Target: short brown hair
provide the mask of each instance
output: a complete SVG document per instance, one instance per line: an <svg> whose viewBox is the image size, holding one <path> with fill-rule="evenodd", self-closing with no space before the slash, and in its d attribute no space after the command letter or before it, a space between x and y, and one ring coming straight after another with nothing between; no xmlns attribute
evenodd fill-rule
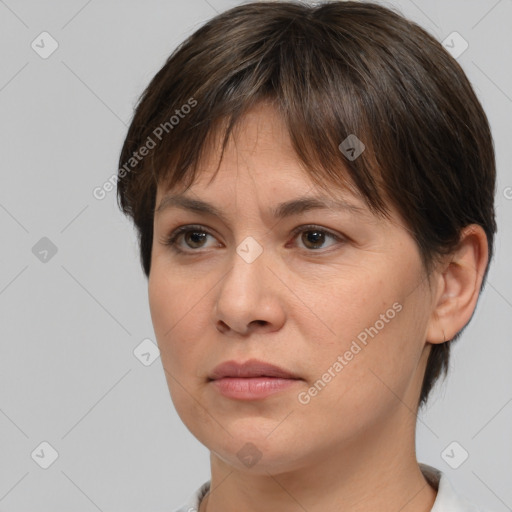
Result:
<svg viewBox="0 0 512 512"><path fill-rule="evenodd" d="M298 2L253 2L224 11L197 30L172 53L140 97L120 155L117 192L120 209L134 220L139 239L141 260L145 275L149 278L156 192L157 185L193 184L197 167L213 134L224 133L223 152L231 131L246 111L260 101L272 101L285 120L297 156L313 180L321 186L355 186L373 213L387 217L387 205L393 203L405 221L419 248L425 269L429 274L438 256L448 254L457 246L462 228L472 223L480 224L487 235L490 263L496 226L494 208L495 180L495 154L488 120L462 68L440 43L419 26L390 9L370 2L331 1L313 6ZM424 404L435 381L448 367L450 342L432 345L422 386L419 405ZM349 158L338 147L352 133L364 143L366 150L356 159ZM486 266L482 287L490 265Z"/></svg>

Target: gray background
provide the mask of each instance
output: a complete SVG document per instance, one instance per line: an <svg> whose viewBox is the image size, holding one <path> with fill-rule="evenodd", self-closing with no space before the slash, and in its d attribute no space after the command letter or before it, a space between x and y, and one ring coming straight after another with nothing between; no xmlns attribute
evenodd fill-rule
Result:
<svg viewBox="0 0 512 512"><path fill-rule="evenodd" d="M136 357L133 352L144 339L154 339L147 301L147 284L140 267L134 229L117 209L114 190L98 201L91 192L116 172L119 151L138 96L178 43L213 15L242 2L222 0L157 1L49 1L0 0L0 107L1 173L0 204L0 510L12 512L101 511L173 511L209 476L208 451L184 428L171 403L160 359L146 366L154 355ZM443 469L456 487L474 501L495 511L512 510L512 385L510 332L512 307L511 275L512 145L509 138L512 131L512 0L449 1L404 0L387 2L420 24L441 41L457 30L470 46L459 58L488 114L495 140L498 168L497 212L499 228L495 259L473 320L460 341L454 346L451 373L445 384L437 387L427 410L419 414L417 444L419 460ZM60 46L45 60L30 46L33 41L48 50L52 42L38 35L47 30ZM466 449L470 457L454 470L442 455L453 440L448 452L459 463ZM46 470L39 466L51 462L51 451L41 442L48 442L59 456ZM47 237L58 251L51 253L43 237Z"/></svg>

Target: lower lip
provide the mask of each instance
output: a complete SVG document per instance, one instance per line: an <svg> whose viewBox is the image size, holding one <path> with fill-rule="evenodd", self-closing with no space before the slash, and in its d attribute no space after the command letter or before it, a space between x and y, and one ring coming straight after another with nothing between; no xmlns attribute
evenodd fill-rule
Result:
<svg viewBox="0 0 512 512"><path fill-rule="evenodd" d="M270 377L236 378L225 377L211 382L221 394L227 397L242 400L255 400L264 398L284 390L299 382L299 379L274 378Z"/></svg>

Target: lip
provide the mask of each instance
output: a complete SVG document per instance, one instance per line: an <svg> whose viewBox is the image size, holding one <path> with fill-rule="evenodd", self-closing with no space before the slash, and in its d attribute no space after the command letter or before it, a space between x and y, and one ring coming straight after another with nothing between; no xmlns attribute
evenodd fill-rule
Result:
<svg viewBox="0 0 512 512"><path fill-rule="evenodd" d="M264 377L238 378L226 377L219 379L210 381L210 384L225 397L237 400L259 400L263 399L297 385L300 379L287 379L272 377Z"/></svg>
<svg viewBox="0 0 512 512"><path fill-rule="evenodd" d="M217 366L212 372L209 377L209 381L224 397L241 400L255 400L262 399L274 394L285 390L295 385L302 380L295 374L275 365L261 361L252 359L243 363L232 361L225 362Z"/></svg>
<svg viewBox="0 0 512 512"><path fill-rule="evenodd" d="M273 364L254 359L252 359L242 363L235 361L227 361L216 366L209 376L210 381L225 378L244 378L265 377L269 377L287 379L298 379L299 377L293 373Z"/></svg>

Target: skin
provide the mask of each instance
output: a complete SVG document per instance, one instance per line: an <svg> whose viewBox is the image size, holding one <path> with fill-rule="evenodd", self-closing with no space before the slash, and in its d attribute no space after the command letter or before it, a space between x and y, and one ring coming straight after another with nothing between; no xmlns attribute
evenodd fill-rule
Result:
<svg viewBox="0 0 512 512"><path fill-rule="evenodd" d="M201 503L200 512L265 511L271 510L320 512L376 510L394 512L429 511L437 494L421 474L415 455L415 427L418 398L431 344L449 340L468 322L475 307L487 258L486 235L479 226L468 226L462 234L460 247L430 276L430 289L414 239L393 208L391 221L372 216L362 200L342 187L332 193L366 210L362 215L334 209L314 210L276 221L269 213L278 203L306 195L327 194L315 186L300 166L283 123L271 106L263 103L249 111L227 147L218 174L212 179L219 153L205 156L196 182L186 191L176 188L171 191L211 203L221 211L225 219L172 206L155 214L151 269L148 286L151 316L172 400L184 424L211 453L211 491ZM262 400L244 402L222 396L208 381L209 372L219 363L229 360L245 361L254 357L285 368L301 377L292 387ZM372 326L395 303L402 308L306 405L299 402L297 394L306 392L346 352L359 333ZM211 234L203 240L182 236L176 241L185 254L175 253L164 241L177 227L195 223ZM249 235L262 246L263 253L250 264L237 254L236 247ZM262 457L250 468L236 455L249 442ZM328 233L316 243L312 230L292 235L294 228L312 223ZM168 191L158 187L156 206ZM340 236L340 242L330 237L328 231Z"/></svg>

